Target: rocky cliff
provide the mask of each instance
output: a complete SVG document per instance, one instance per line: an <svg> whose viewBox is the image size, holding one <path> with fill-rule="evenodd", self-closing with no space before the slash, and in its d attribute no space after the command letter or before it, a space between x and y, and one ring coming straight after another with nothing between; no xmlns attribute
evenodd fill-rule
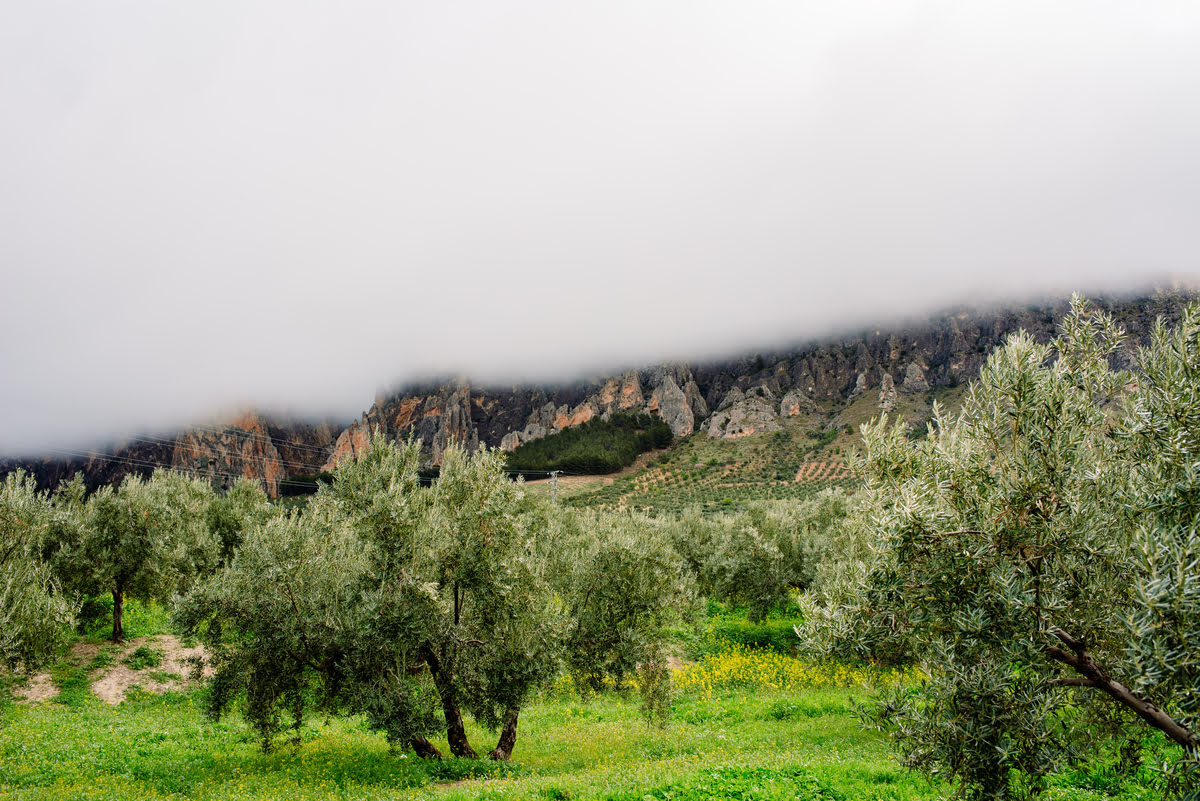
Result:
<svg viewBox="0 0 1200 801"><path fill-rule="evenodd" d="M20 468L32 473L43 488L51 488L81 472L89 488L118 483L129 473L147 476L157 468L168 468L209 479L216 487L225 487L240 477L258 480L272 497L277 497L291 476L317 473L327 459L341 426L330 422L313 423L274 418L250 410L218 424L198 425L172 435L143 435L85 454L63 458L49 457L39 460L7 460L0 463L0 475Z"/></svg>
<svg viewBox="0 0 1200 801"><path fill-rule="evenodd" d="M658 415L668 423L677 437L688 436L708 413L708 407L687 365L671 364L568 385L500 388L473 385L464 380L409 389L380 399L357 421L341 433L323 469L332 469L340 462L365 448L373 431L395 440L417 439L433 465L440 465L443 451L452 441L471 449L486 445L511 450L524 443L596 418L606 419L615 412L646 412Z"/></svg>
<svg viewBox="0 0 1200 801"><path fill-rule="evenodd" d="M348 426L275 420L266 415L248 412L220 426L199 426L169 437L138 438L87 457L0 463L0 473L20 466L32 471L46 487L81 470L92 486L119 480L127 472L149 472L156 464L208 477L218 485L242 476L258 479L273 496L292 476L328 470L367 447L372 431L394 440L417 439L431 464L440 464L445 447L456 442L472 450L483 445L512 449L523 443L622 410L659 415L679 438L701 431L707 437L733 439L779 429L785 417L829 411L838 402L871 393L886 410L901 393L920 393L974 379L991 350L1019 328L1047 340L1068 308L1066 299L1050 304L976 310L960 309L889 329L872 329L736 359L659 365L567 384L552 385L482 386L463 380L429 382L378 395L370 409ZM1156 317L1175 318L1185 296L1174 291L1136 299L1102 299L1095 304L1113 314L1129 333L1131 344L1144 341Z"/></svg>
<svg viewBox="0 0 1200 801"><path fill-rule="evenodd" d="M705 426L709 436L732 438L774 429L781 417L812 412L837 401L853 399L865 393L878 394L881 410L890 408L899 393L923 393L937 387L950 386L975 379L991 351L1017 330L1023 330L1044 341L1054 336L1057 324L1069 310L1069 301L1039 305L997 307L987 310L959 309L892 329L879 328L735 361L693 365L692 370L708 404L717 411ZM1176 320L1181 305L1195 293L1164 292L1136 299L1101 298L1092 305L1111 313L1128 333L1127 347L1119 358L1129 365L1133 346L1145 342L1156 318Z"/></svg>

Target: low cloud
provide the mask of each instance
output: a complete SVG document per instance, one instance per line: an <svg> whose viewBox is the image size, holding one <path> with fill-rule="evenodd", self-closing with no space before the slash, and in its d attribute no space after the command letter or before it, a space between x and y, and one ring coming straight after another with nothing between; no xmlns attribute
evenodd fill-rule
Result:
<svg viewBox="0 0 1200 801"><path fill-rule="evenodd" d="M460 373L491 381L545 380L666 358L699 358L871 324L951 304L1133 287L1161 275L1196 275L1200 240L1200 107L1189 101L1200 65L1200 10L1187 4L1007 3L993 9L933 2L806 4L601 3L209 4L181 7L136 1L119 7L42 2L11 12L0 34L0 200L3 291L0 295L0 451L28 452L100 442L116 433L168 427L245 404L348 419L370 404L376 387L430 374Z"/></svg>

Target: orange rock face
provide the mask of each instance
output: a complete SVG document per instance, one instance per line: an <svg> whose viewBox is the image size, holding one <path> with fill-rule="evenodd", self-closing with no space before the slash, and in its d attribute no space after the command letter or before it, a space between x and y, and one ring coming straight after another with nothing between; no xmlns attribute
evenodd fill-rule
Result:
<svg viewBox="0 0 1200 801"><path fill-rule="evenodd" d="M415 411L420 404L420 398L414 397L410 397L402 400L394 419L394 425L397 430L401 430L409 426L413 421Z"/></svg>
<svg viewBox="0 0 1200 801"><path fill-rule="evenodd" d="M614 378L610 378L605 383L597 394L597 399L598 403L604 406L609 406L616 400L618 391L618 379Z"/></svg>
<svg viewBox="0 0 1200 801"><path fill-rule="evenodd" d="M321 466L321 471L330 471L334 469L344 460L353 458L366 451L369 445L370 437L368 426L359 422L354 422L340 434L334 446L333 452L329 459Z"/></svg>
<svg viewBox="0 0 1200 801"><path fill-rule="evenodd" d="M596 415L595 409L589 404L583 403L578 406L573 412L568 423L569 426L579 425L593 419Z"/></svg>
<svg viewBox="0 0 1200 801"><path fill-rule="evenodd" d="M286 477L287 471L266 427L258 416L252 412L242 412L232 422L216 433L208 430L192 430L178 438L171 459L171 467L211 481L216 485L226 485L238 476L262 482L265 490L272 498L279 495L279 482Z"/></svg>
<svg viewBox="0 0 1200 801"><path fill-rule="evenodd" d="M637 374L633 373L627 375L622 382L620 390L620 399L616 407L621 410L626 410L642 406L645 401Z"/></svg>

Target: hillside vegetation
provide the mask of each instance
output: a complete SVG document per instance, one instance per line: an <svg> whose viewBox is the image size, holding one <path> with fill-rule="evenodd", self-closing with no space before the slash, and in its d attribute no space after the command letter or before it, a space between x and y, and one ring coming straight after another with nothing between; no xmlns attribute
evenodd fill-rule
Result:
<svg viewBox="0 0 1200 801"><path fill-rule="evenodd" d="M507 455L507 468L514 473L561 471L577 474L604 474L613 473L631 465L637 456L650 450L668 447L674 439L670 427L660 418L645 414L616 413L608 419L595 419L520 445Z"/></svg>
<svg viewBox="0 0 1200 801"><path fill-rule="evenodd" d="M563 483L559 492L565 503L578 508L623 509L670 515L696 508L711 516L757 500L808 499L824 489L836 487L851 490L860 483L851 466L854 455L861 451L860 426L880 414L877 398L873 395L829 404L828 408L783 419L779 431L754 434L734 440L711 438L703 430L684 438L639 466L611 480L581 480ZM900 396L892 413L908 425L914 438L923 437L936 403L945 411L954 411L962 401L966 385ZM535 484L536 492L543 492L545 487Z"/></svg>

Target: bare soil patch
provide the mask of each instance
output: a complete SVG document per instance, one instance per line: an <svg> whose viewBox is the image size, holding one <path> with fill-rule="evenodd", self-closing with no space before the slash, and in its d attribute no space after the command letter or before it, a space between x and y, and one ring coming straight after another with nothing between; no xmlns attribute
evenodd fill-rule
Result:
<svg viewBox="0 0 1200 801"><path fill-rule="evenodd" d="M190 658L206 656L203 646L185 647L172 634L132 639L117 647L86 642L75 643L67 660L78 666L88 666L103 649L108 649L114 658L114 663L94 672L91 690L99 698L109 704L119 704L124 700L128 691L135 685L145 692L156 693L188 689L193 669ZM41 673L30 678L24 685L13 689L20 703L35 703L52 699L60 693L49 673ZM163 654L159 666L134 670L123 661L143 645ZM206 665L203 676L208 677L213 673Z"/></svg>
<svg viewBox="0 0 1200 801"><path fill-rule="evenodd" d="M14 688L14 693L21 703L36 703L50 700L60 694L49 673L42 673L32 677L22 686Z"/></svg>
<svg viewBox="0 0 1200 801"><path fill-rule="evenodd" d="M59 688L54 684L51 674L47 672L34 675L22 687L13 688L19 702L32 703L54 699L59 693ZM67 661L75 665L85 665L90 663L101 650L101 646L94 643L81 642L73 644Z"/></svg>
<svg viewBox="0 0 1200 801"><path fill-rule="evenodd" d="M185 648L176 637L169 635L160 635L152 637L139 638L126 642L114 664L101 671L91 686L92 692L108 704L119 704L124 700L128 691L135 685L146 692L157 693L187 689L192 671L191 658L206 656L202 645ZM162 652L162 661L158 667L134 670L123 661L143 645ZM211 675L211 670L206 667L205 675Z"/></svg>
<svg viewBox="0 0 1200 801"><path fill-rule="evenodd" d="M95 643L85 642L78 642L73 645L71 649L71 662L78 664L85 665L91 662L102 649L101 645Z"/></svg>

